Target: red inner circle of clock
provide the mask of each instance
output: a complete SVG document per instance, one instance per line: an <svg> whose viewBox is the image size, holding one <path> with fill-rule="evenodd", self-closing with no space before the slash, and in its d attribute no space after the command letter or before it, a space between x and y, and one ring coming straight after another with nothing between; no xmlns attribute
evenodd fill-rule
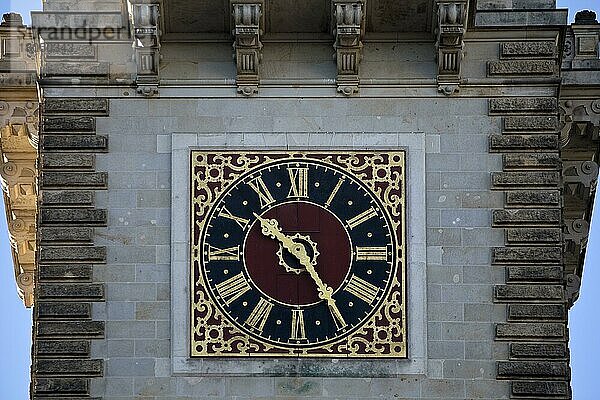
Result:
<svg viewBox="0 0 600 400"><path fill-rule="evenodd" d="M267 219L275 219L284 234L305 248L308 256L313 260L315 269L321 280L335 291L343 282L350 268L351 246L346 232L339 220L327 210L312 204L303 202L295 202L278 205L261 216ZM283 303L294 305L305 305L319 301L317 285L300 262L275 239L265 236L261 231L261 225L258 221L253 224L247 236L244 249L245 263L249 274L254 283L267 295Z"/></svg>

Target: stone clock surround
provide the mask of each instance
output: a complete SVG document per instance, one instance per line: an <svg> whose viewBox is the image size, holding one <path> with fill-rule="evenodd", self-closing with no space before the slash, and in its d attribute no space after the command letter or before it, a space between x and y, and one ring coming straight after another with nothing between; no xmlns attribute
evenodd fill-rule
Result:
<svg viewBox="0 0 600 400"><path fill-rule="evenodd" d="M171 209L171 302L172 334L171 359L173 375L212 376L273 376L294 374L308 376L342 376L380 377L410 374L425 374L427 365L426 350L426 295L425 198L425 133L317 133L305 132L283 133L255 133L174 133L158 139L167 141L171 138L172 186ZM277 149L307 149L310 145L310 150L327 149L382 149L401 148L406 150L407 214L407 276L408 358L404 360L370 360L366 362L349 359L232 359L207 360L189 357L190 304L189 295L189 237L190 149L197 149Z"/></svg>

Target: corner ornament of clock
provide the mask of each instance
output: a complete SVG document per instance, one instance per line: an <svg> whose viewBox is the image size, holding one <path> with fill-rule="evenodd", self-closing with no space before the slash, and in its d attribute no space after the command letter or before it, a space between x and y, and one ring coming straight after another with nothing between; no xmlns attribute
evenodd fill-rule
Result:
<svg viewBox="0 0 600 400"><path fill-rule="evenodd" d="M221 152L192 150L191 157L191 355L203 357L389 357L402 358L407 356L406 331L405 155L403 151L370 152L302 151Z"/></svg>

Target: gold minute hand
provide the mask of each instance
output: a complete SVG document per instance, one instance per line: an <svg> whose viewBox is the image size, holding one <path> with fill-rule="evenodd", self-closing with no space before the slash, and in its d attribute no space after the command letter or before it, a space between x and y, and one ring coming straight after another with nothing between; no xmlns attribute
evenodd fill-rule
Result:
<svg viewBox="0 0 600 400"><path fill-rule="evenodd" d="M278 222L274 219L265 219L254 212L254 216L260 221L263 235L270 237L279 241L292 255L298 259L301 264L307 271L317 286L319 294L319 298L324 299L327 303L338 329L340 329L346 325L342 315L336 305L332 295L334 290L324 283L319 276L310 257L307 254L305 246L299 243L294 242L291 237L284 234L279 227Z"/></svg>

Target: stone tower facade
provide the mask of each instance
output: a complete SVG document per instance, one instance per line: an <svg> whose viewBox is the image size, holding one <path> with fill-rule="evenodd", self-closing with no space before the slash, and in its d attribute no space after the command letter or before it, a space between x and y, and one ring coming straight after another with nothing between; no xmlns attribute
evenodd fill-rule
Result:
<svg viewBox="0 0 600 400"><path fill-rule="evenodd" d="M600 112L600 26L593 11L578 12L575 24L567 25L567 10L556 9L554 0L304 0L165 0L45 1L43 12L33 12L33 28L23 26L18 14L5 14L0 29L1 172L17 283L25 305L34 309L31 394L32 400L235 399L571 399L567 309L577 300L598 171ZM393 290L349 273L333 294L316 275L324 246L306 234L279 231L257 217L257 225L281 242L278 257L287 274L306 276L332 312L336 336L348 341L334 352L322 346L313 358L301 348L310 331L319 337L327 324L308 325L308 309L291 310L296 356L270 355L265 346L237 348L213 358L198 350L195 341L205 330L213 345L227 346L237 328L245 344L276 321L267 313L276 306L261 299L243 324L227 312L253 283L224 280L214 286L215 319L197 319L205 304L199 301L197 273L213 279L202 257L226 263L244 259L247 247L201 246L192 232L201 223L202 188L229 190L231 165L201 164L196 154L263 157L284 154L315 159L321 154L354 155L358 163L402 153L401 175L378 177L377 160L367 169L347 176L377 203L390 184L398 189L397 216L386 223L400 227L393 247L358 246L351 251L353 263L396 260L401 300L384 297ZM351 318L342 304L341 292L354 295L349 306L372 302L374 315L387 306L400 311L381 326L398 334L398 351L354 349L343 325ZM255 191L261 207L275 201L278 182L261 181L249 165L239 170L240 182ZM299 164L289 170L290 199L316 187ZM376 232L377 207L340 221L347 233L359 226ZM245 229L251 218L236 216L228 203L213 209L218 216ZM327 208L336 194L345 181L341 177L322 207ZM393 342L373 336L366 341L385 345ZM294 245L301 256L290 256Z"/></svg>

